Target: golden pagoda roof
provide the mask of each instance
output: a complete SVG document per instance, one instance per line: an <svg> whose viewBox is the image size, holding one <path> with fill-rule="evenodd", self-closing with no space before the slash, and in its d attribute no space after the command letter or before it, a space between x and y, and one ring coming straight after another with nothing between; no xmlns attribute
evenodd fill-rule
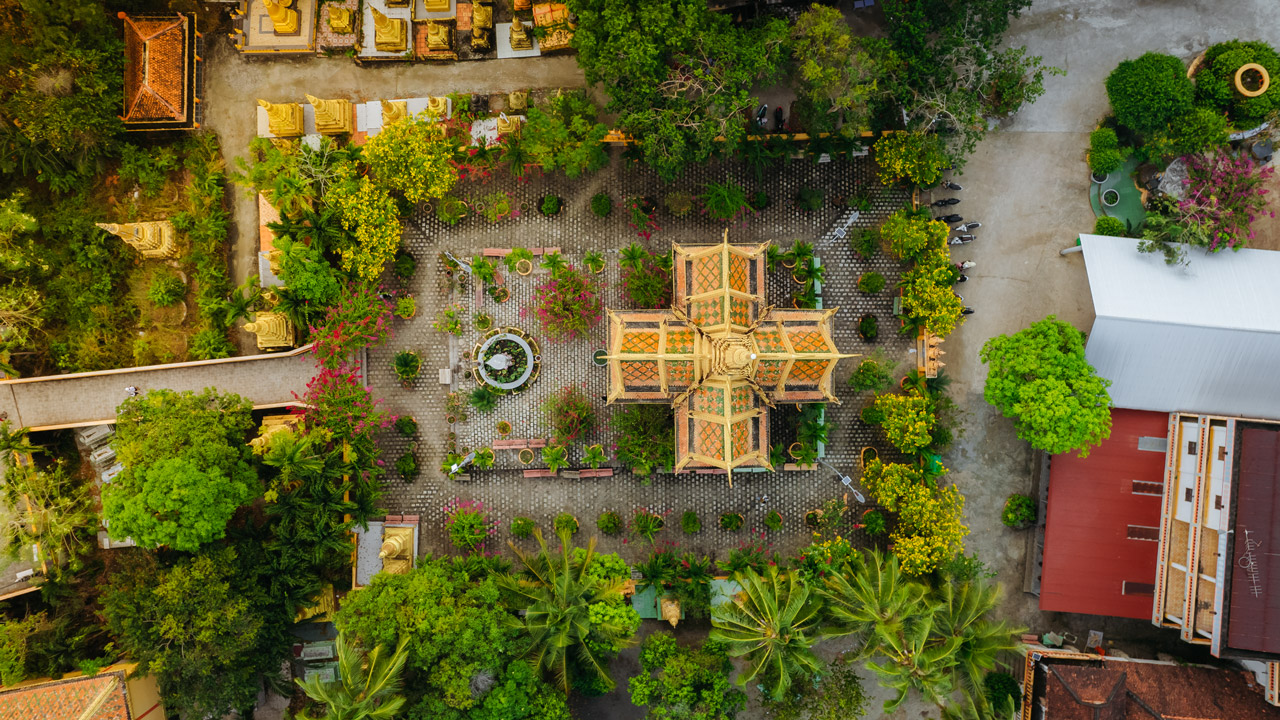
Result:
<svg viewBox="0 0 1280 720"><path fill-rule="evenodd" d="M833 374L839 359L853 356L839 353L831 334L830 319L838 310L778 309L765 305L767 242L756 246L735 246L728 243L727 230L721 243L710 246L673 246L673 307L667 310L609 311L608 363L610 374L608 402L659 402L672 404L676 411L676 472L691 466L731 470L742 465L770 467L767 408L778 402L839 402L833 390Z"/></svg>

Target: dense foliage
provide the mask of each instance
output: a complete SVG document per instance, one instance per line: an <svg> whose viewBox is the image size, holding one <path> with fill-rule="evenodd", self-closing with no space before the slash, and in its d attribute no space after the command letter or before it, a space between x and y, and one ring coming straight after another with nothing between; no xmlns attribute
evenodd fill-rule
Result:
<svg viewBox="0 0 1280 720"><path fill-rule="evenodd" d="M634 404L625 407L615 412L610 423L616 437L615 453L618 460L638 475L646 476L658 469L671 470L675 461L675 442L674 415L670 407L654 404Z"/></svg>
<svg viewBox="0 0 1280 720"><path fill-rule="evenodd" d="M1192 82L1187 78L1184 64L1176 57L1153 52L1149 52L1134 60L1125 60L1107 77L1106 86L1109 101L1118 121L1123 125L1141 133L1158 131L1175 119L1190 111L1195 92Z"/></svg>
<svg viewBox="0 0 1280 720"><path fill-rule="evenodd" d="M404 120L385 127L363 145L363 155L374 181L399 193L409 202L416 204L445 196L457 181L457 173L451 164L454 148L439 124L425 120Z"/></svg>
<svg viewBox="0 0 1280 720"><path fill-rule="evenodd" d="M915 466L872 460L863 471L862 484L881 507L898 516L891 535L895 557L899 559L905 572L919 576L933 571L961 550L961 544L968 531L962 521L964 499L954 485L939 488L935 478L926 478L924 472Z"/></svg>
<svg viewBox="0 0 1280 720"><path fill-rule="evenodd" d="M125 401L117 411L116 455L125 469L104 491L103 505L112 538L120 540L130 536L142 547L168 546L192 552L205 543L222 537L235 509L261 492L257 476L248 461L249 450L244 437L253 426L249 402L235 395L221 395L210 388L200 394L157 389Z"/></svg>
<svg viewBox="0 0 1280 720"><path fill-rule="evenodd" d="M1035 447L1051 454L1060 454L1077 451L1081 458L1108 436L1111 428L1110 399L1107 391L1110 381L1097 375L1085 358L1084 333L1050 316L1017 333L989 338L979 355L989 368L983 397L1013 421L1019 436Z"/></svg>
<svg viewBox="0 0 1280 720"><path fill-rule="evenodd" d="M563 171L568 178L575 178L585 172L594 172L607 164L608 158L601 143L609 128L599 121L599 108L582 90L560 91L542 106L530 108L521 130L521 145L545 172Z"/></svg>
<svg viewBox="0 0 1280 720"><path fill-rule="evenodd" d="M637 706L648 706L646 717L651 720L683 718L693 716L705 720L731 720L746 703L745 693L731 686L728 677L731 666L722 645L711 641L700 647L680 647L671 633L660 631L647 636L642 646L640 656L642 674L631 678L629 682L631 701Z"/></svg>
<svg viewBox="0 0 1280 720"><path fill-rule="evenodd" d="M599 288L595 280L585 272L567 266L552 274L549 280L535 288L535 298L532 306L523 310L531 311L541 324L544 331L552 341L568 341L583 335L598 323L602 316L603 308Z"/></svg>
<svg viewBox="0 0 1280 720"><path fill-rule="evenodd" d="M1195 89L1198 102L1209 106L1219 114L1225 112L1242 127L1249 127L1265 121L1271 113L1280 108L1280 90L1275 89L1274 84L1280 77L1280 55L1268 44L1258 41L1231 40L1227 42L1215 44L1206 50L1203 65L1195 75ZM1244 64L1255 63L1266 69L1271 79L1273 87L1257 97L1245 97L1236 91L1234 80L1236 71Z"/></svg>

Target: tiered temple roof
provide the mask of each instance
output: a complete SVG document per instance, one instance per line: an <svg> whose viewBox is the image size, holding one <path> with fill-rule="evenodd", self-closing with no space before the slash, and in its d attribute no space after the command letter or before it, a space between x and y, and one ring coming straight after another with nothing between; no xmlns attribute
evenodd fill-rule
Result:
<svg viewBox="0 0 1280 720"><path fill-rule="evenodd" d="M833 372L839 359L852 356L839 353L831 336L830 319L837 310L779 310L765 304L767 277L765 253L769 243L752 246L730 245L726 237L719 245L690 247L673 244L673 308L627 312L609 311L609 348L610 388L607 402L660 402L673 404L676 414L676 471L692 468L718 468L730 471L743 466L772 467L769 461L768 408L779 402L839 402L833 391Z"/></svg>

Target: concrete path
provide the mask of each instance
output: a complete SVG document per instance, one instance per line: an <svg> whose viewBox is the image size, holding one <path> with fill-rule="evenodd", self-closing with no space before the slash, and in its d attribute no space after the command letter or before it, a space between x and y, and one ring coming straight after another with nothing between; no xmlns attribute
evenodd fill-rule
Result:
<svg viewBox="0 0 1280 720"><path fill-rule="evenodd" d="M247 398L255 408L278 407L293 403L296 395L301 396L315 371L315 363L310 354L310 345L288 352L253 356L64 375L47 376L0 381L0 410L15 426L43 430L114 423L117 407L126 397L125 388L132 386L143 392L160 388L198 392L210 387Z"/></svg>
<svg viewBox="0 0 1280 720"><path fill-rule="evenodd" d="M986 369L977 356L987 337L1017 331L1051 313L1088 332L1094 317L1081 255L1059 256L1057 251L1074 243L1077 233L1091 231L1094 219L1087 198L1089 178L1084 160L1089 133L1108 108L1103 81L1120 61L1154 50L1189 59L1211 44L1234 38L1280 42L1280 17L1269 0L1112 2L1104 0L1038 0L1012 27L1006 40L1069 72L1046 80L1046 95L981 144L959 181L965 188L955 212L983 224L974 243L953 250L954 259L977 261L968 282L956 288L977 312L945 343L947 372L953 378L952 395L967 413L964 434L946 462L966 496L968 522L973 531L966 545L997 571L1006 588L1005 617L1040 631L1103 629L1111 638L1135 640L1185 656L1193 649L1147 623L1039 612L1036 598L1021 593L1025 535L1001 527L998 513L1008 494L1029 490L1031 451L1015 434L1011 425L982 400Z"/></svg>
<svg viewBox="0 0 1280 720"><path fill-rule="evenodd" d="M304 93L330 98L345 98L355 101L448 94L454 92L489 93L541 87L582 87L585 82L573 54L535 58L463 62L446 65L395 63L358 65L349 57L246 58L234 50L225 34L208 38L205 86L205 127L217 133L229 168L234 168L236 158L245 156L250 141L256 136L256 100L305 102ZM232 276L235 285L257 271L257 212L255 198L242 188L233 187Z"/></svg>

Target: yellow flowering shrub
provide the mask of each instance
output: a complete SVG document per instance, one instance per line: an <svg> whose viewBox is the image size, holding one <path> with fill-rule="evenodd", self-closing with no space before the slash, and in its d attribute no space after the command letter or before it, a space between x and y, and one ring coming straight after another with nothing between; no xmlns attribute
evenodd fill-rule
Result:
<svg viewBox="0 0 1280 720"><path fill-rule="evenodd" d="M325 199L338 211L343 227L354 233L354 242L341 243L338 248L342 270L354 273L363 280L375 281L380 278L384 265L393 258L400 244L401 226L397 204L386 188L372 182L366 177L333 183Z"/></svg>
<svg viewBox="0 0 1280 720"><path fill-rule="evenodd" d="M455 148L438 124L419 120L409 121L405 120L385 127L363 146L363 155L373 179L378 184L402 194L405 199L415 204L442 197L452 189L458 178L457 170L451 163Z"/></svg>
<svg viewBox="0 0 1280 720"><path fill-rule="evenodd" d="M893 553L898 556L904 572L914 575L927 574L960 551L968 530L961 520L965 500L954 485L939 489L926 481L923 471L916 466L875 460L868 463L862 478L863 485L880 506L898 516L890 535Z"/></svg>
<svg viewBox="0 0 1280 720"><path fill-rule="evenodd" d="M917 388L906 394L888 393L877 396L874 402L874 407L885 415L881 425L890 443L903 452L910 454L918 454L931 444L936 418L928 399L921 395Z"/></svg>
<svg viewBox="0 0 1280 720"><path fill-rule="evenodd" d="M901 281L903 311L905 315L920 322L930 333L943 337L950 334L962 320L963 303L953 290L954 270L945 259L940 264L934 258L922 259L912 269L903 274Z"/></svg>
<svg viewBox="0 0 1280 720"><path fill-rule="evenodd" d="M905 183L920 187L932 186L941 179L942 170L948 164L941 141L936 135L920 132L897 132L884 134L874 145L874 157L879 167L879 179L884 186Z"/></svg>
<svg viewBox="0 0 1280 720"><path fill-rule="evenodd" d="M945 255L947 251L947 241L951 228L945 223L932 219L927 212L922 214L903 208L890 215L880 227L881 237L887 240L893 253L901 259L908 261L923 260L935 260L939 252Z"/></svg>

